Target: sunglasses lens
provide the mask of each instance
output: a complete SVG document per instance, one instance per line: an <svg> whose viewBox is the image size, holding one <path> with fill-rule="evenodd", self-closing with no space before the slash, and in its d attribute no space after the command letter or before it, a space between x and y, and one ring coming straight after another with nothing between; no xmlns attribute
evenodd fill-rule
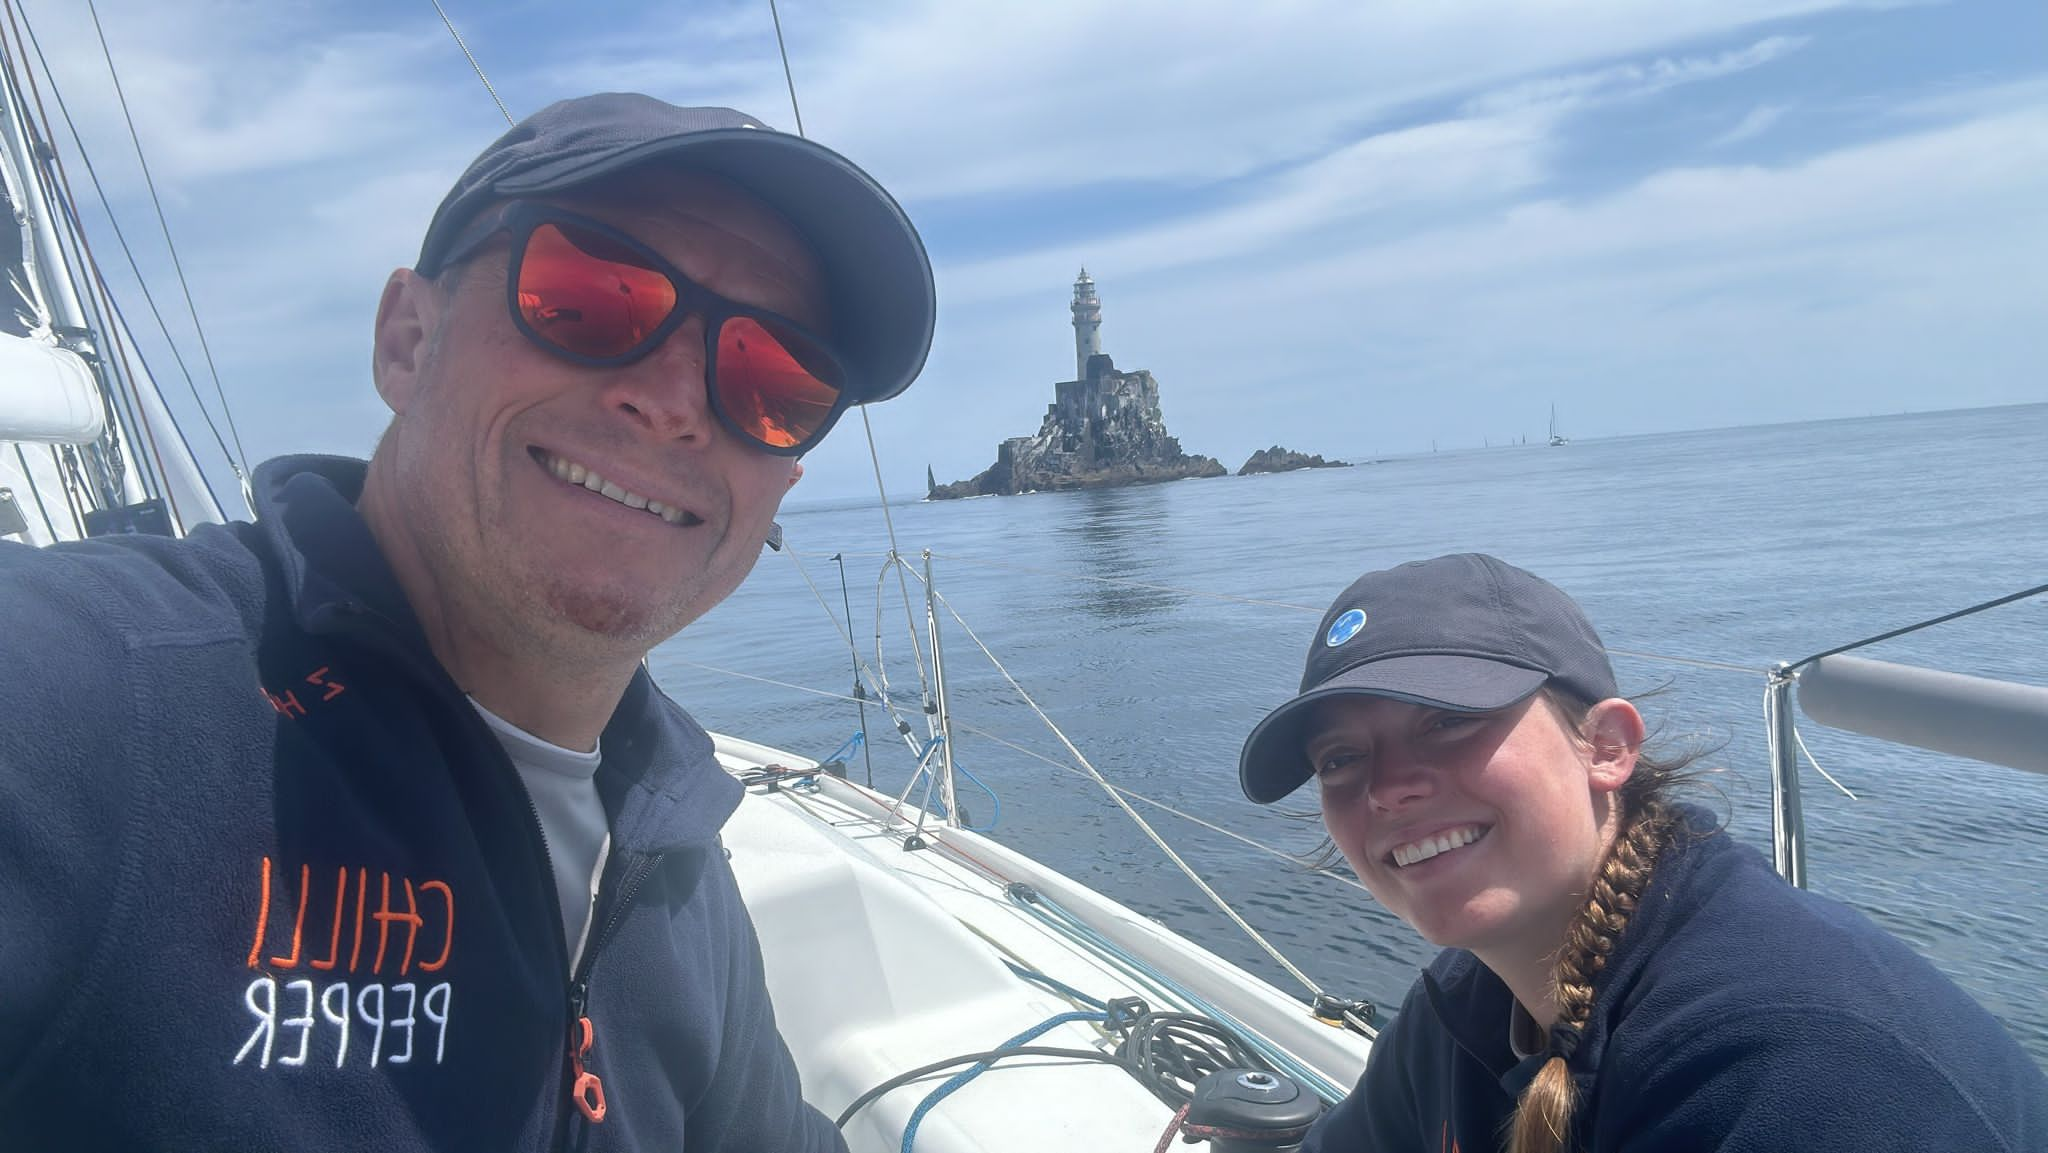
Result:
<svg viewBox="0 0 2048 1153"><path fill-rule="evenodd" d="M647 265L645 256L609 238L571 225L552 221L537 226L529 237L519 271L517 295L519 312L533 334L573 354L601 359L625 355L653 333L676 307L676 286L660 271Z"/></svg>
<svg viewBox="0 0 2048 1153"><path fill-rule="evenodd" d="M840 375L832 360L815 342L787 326L754 317L734 316L724 321L719 333L714 386L721 411L740 429L771 448L793 448L815 437L833 416L840 394Z"/></svg>

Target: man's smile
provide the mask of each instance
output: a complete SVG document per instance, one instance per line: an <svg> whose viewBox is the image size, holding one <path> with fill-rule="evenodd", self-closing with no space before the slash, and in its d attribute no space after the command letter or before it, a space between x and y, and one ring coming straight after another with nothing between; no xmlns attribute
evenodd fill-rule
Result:
<svg viewBox="0 0 2048 1153"><path fill-rule="evenodd" d="M605 478L596 470L587 465L534 446L529 448L529 454L554 477L569 484L577 485L631 509L645 511L673 525L688 527L703 524L703 518L691 511L633 491Z"/></svg>

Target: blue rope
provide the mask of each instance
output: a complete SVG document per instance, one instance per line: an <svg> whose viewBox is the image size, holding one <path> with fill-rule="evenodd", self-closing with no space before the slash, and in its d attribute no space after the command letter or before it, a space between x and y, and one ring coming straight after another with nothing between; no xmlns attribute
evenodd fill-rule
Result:
<svg viewBox="0 0 2048 1153"><path fill-rule="evenodd" d="M942 1084L924 1099L914 1111L905 1128L900 1153L912 1153L915 1136L923 1118L943 1099L992 1066L990 1061L983 1061L956 1075ZM1019 1046L1061 1025L1075 1021L1105 1021L1107 1016L1099 1012L1070 1012L1054 1016L997 1046L998 1050Z"/></svg>
<svg viewBox="0 0 2048 1153"><path fill-rule="evenodd" d="M1000 823L1001 809L1001 801L998 795L970 771L963 766L955 764L955 771L963 775L989 797L993 803L993 814L986 825L965 825L970 831L985 832L993 830Z"/></svg>
<svg viewBox="0 0 2048 1153"><path fill-rule="evenodd" d="M1001 813L1001 799L996 793L964 766L955 764L954 771L964 776L993 801L993 814L988 824L984 825L965 824L965 828L977 832L989 832L999 824ZM931 759L944 737L934 736L920 750L918 758L918 768L912 779L928 771ZM935 796L931 798L925 810L944 819L951 815L941 799Z"/></svg>
<svg viewBox="0 0 2048 1153"><path fill-rule="evenodd" d="M860 749L865 742L865 735L863 730L856 730L852 736L832 753L820 760L821 764L839 760L849 756Z"/></svg>

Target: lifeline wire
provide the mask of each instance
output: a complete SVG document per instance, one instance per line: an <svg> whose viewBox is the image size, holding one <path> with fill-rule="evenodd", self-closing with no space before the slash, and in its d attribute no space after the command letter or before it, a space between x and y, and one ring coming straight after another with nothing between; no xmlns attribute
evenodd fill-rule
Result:
<svg viewBox="0 0 2048 1153"><path fill-rule="evenodd" d="M1061 571L961 555L934 553L952 563L964 563L988 568L1059 577L1064 579L1167 592L1234 603L1319 614L1327 610L1318 607L1143 581ZM1612 648L1607 648L1609 654L1709 669L1758 675L1763 671L1757 667L1695 658L1689 658Z"/></svg>
<svg viewBox="0 0 2048 1153"><path fill-rule="evenodd" d="M1110 788L1127 798L1149 806L1236 841L1266 854L1297 865L1300 860L1292 854L1125 787L1111 784ZM861 698L671 656L668 663L769 685L822 698L859 704ZM1087 779L1087 774L1080 769L981 728L956 721L955 727L1039 761L1068 774ZM1329 869L1312 869L1311 871L1365 892L1362 883Z"/></svg>

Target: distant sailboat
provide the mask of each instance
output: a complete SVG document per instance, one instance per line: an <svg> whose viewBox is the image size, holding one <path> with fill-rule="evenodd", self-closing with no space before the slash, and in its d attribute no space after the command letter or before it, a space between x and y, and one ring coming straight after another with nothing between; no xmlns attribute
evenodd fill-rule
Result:
<svg viewBox="0 0 2048 1153"><path fill-rule="evenodd" d="M1558 428L1555 404L1551 408L1549 428L1548 444L1553 447L1565 446L1569 440L1559 432Z"/></svg>

